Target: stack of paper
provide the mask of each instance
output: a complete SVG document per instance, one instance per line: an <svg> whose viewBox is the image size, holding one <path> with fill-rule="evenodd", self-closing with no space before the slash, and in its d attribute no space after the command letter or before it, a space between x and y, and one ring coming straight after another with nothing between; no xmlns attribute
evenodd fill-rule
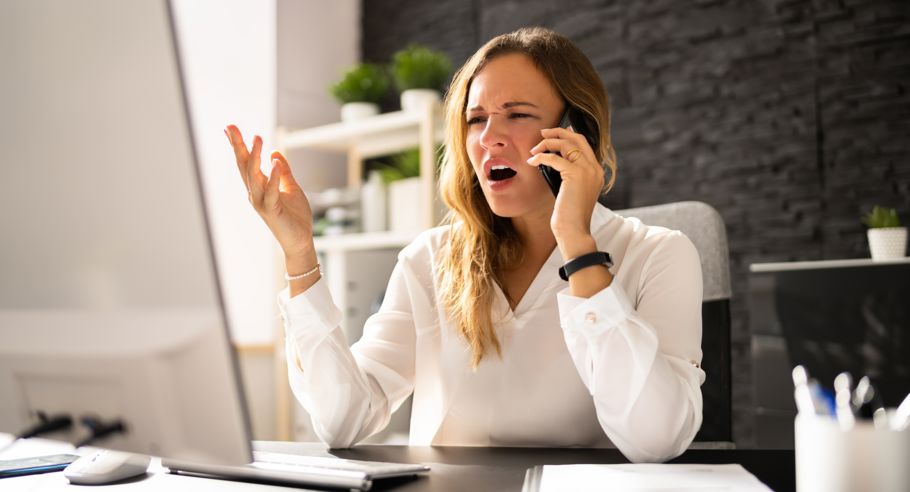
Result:
<svg viewBox="0 0 910 492"><path fill-rule="evenodd" d="M736 464L709 465L703 464L616 464L614 465L554 465L538 466L528 470L522 491L527 492L575 491L579 490L592 491L658 491L662 490L685 491L727 491L770 492L771 490L740 465Z"/></svg>

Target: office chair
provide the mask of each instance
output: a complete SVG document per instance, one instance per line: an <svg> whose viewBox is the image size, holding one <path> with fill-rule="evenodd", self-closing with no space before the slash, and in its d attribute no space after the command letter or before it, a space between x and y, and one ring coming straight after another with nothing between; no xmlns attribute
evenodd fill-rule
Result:
<svg viewBox="0 0 910 492"><path fill-rule="evenodd" d="M703 302L702 307L703 329L702 345L703 353L702 367L706 374L706 380L702 387L704 404L702 425L694 440L706 444L692 447L732 447L731 359L730 330L731 326L730 309L731 291L728 248L724 222L718 212L708 204L694 201L688 201L614 211L620 216L639 218L644 224L664 227L681 231L693 242L700 256L703 278ZM717 443L710 446L706 442Z"/></svg>

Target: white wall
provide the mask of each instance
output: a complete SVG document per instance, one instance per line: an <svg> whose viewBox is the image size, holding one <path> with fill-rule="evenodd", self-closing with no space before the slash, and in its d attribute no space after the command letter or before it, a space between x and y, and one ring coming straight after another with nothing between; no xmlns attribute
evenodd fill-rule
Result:
<svg viewBox="0 0 910 492"><path fill-rule="evenodd" d="M278 0L277 34L278 38L277 50L278 98L277 125L295 129L339 122L340 106L328 93L328 86L339 79L342 72L360 60L360 0L335 0L330 2L291 0ZM292 150L288 156L295 174L304 190L317 191L346 185L346 159L344 155L305 150Z"/></svg>
<svg viewBox="0 0 910 492"><path fill-rule="evenodd" d="M360 0L337 0L330 2L291 0L278 0L277 31L278 39L277 50L278 97L277 124L292 129L305 128L339 121L340 106L329 96L328 85L339 78L341 72L360 60ZM304 189L316 191L346 185L346 159L344 155L322 153L309 150L295 150L288 154L295 175ZM286 431L296 440L316 440L308 415L292 397L286 393L289 413Z"/></svg>
<svg viewBox="0 0 910 492"><path fill-rule="evenodd" d="M264 168L268 173L268 151L274 147L273 139L276 117L276 5L274 0L175 0L173 4L191 108L193 125L209 209L217 257L229 319L235 341L241 344L269 343L273 340L277 321L275 295L281 286L278 282L276 243L247 200L246 191L238 174L233 155L223 131L227 124L234 123L242 130L248 143L256 133L264 138Z"/></svg>
<svg viewBox="0 0 910 492"><path fill-rule="evenodd" d="M283 287L280 252L273 238L246 200L246 194L222 130L229 122L238 125L249 142L253 133L264 137L265 157L274 146L275 127L302 128L339 121L339 105L329 97L327 87L343 70L359 60L360 5L358 0L323 2L304 0L174 0L194 125L227 308L235 341L244 345L272 343L281 331L275 300L277 292ZM298 404L276 396L289 393L285 382L276 380L262 351L241 351L241 362L255 439L281 439L292 417L274 404L299 408ZM295 175L306 191L345 185L345 157L301 150L289 153ZM313 439L304 412L296 437ZM263 162L266 173L270 164Z"/></svg>

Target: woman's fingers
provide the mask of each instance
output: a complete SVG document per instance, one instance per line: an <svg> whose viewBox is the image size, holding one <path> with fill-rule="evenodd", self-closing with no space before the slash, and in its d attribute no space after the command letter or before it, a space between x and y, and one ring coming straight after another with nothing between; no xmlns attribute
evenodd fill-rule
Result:
<svg viewBox="0 0 910 492"><path fill-rule="evenodd" d="M275 158L272 162L272 168L263 195L262 205L264 213L270 213L275 210L276 210L280 196L279 184L281 180L280 176L281 170L281 163Z"/></svg>
<svg viewBox="0 0 910 492"><path fill-rule="evenodd" d="M247 183L249 188L250 198L254 205L261 204L267 181L267 179L260 169L261 161L262 138L255 135L246 165L247 177Z"/></svg>
<svg viewBox="0 0 910 492"><path fill-rule="evenodd" d="M278 151L273 151L270 156L273 163L276 161L281 165L278 166L280 171L280 190L283 192L289 192L296 188L299 189L301 188L294 178L288 161L282 153Z"/></svg>
<svg viewBox="0 0 910 492"><path fill-rule="evenodd" d="M527 160L528 164L534 166L547 165L560 172L564 182L567 178L580 177L585 182L603 181L604 172L603 168L589 157L585 152L575 145L575 143L560 139L548 139L541 142L532 152L537 152ZM560 152L557 155L551 152Z"/></svg>
<svg viewBox="0 0 910 492"><path fill-rule="evenodd" d="M568 160L558 154L542 152L532 156L526 162L531 166L547 165L562 173L570 170L574 166Z"/></svg>
<svg viewBox="0 0 910 492"><path fill-rule="evenodd" d="M586 138L581 134L566 128L557 127L555 128L549 128L541 130L541 133L544 138L559 138L573 141L580 145L581 143L587 144Z"/></svg>
<svg viewBox="0 0 910 492"><path fill-rule="evenodd" d="M234 152L236 161L239 167L245 164L249 156L249 154L243 140L242 134L236 126L232 125L228 125L225 129L225 133Z"/></svg>
<svg viewBox="0 0 910 492"><path fill-rule="evenodd" d="M236 164L245 188L249 191L249 184L247 174L246 166L249 155L245 145L244 146L242 135L235 125L228 125L224 130L225 134L234 153Z"/></svg>
<svg viewBox="0 0 910 492"><path fill-rule="evenodd" d="M572 143L574 148L578 148L581 152L589 157L592 162L597 162L594 149L592 149L585 136L565 128L542 129L541 133L545 140L554 139L562 140Z"/></svg>
<svg viewBox="0 0 910 492"><path fill-rule="evenodd" d="M569 155L574 150L582 151L575 142L569 140L558 138L548 138L543 140L530 150L531 154L535 155L542 152L558 152L562 155L572 160Z"/></svg>

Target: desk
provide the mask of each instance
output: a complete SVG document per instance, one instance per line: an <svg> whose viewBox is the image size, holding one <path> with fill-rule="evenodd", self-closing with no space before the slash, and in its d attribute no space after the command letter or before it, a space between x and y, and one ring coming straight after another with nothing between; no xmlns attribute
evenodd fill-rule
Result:
<svg viewBox="0 0 910 492"><path fill-rule="evenodd" d="M331 450L329 454L343 458L363 460L421 463L431 464L432 471L426 476L377 482L373 490L416 491L521 491L526 468L542 464L603 463L622 463L627 462L616 449L420 447L376 445L365 445L347 450ZM790 450L690 450L672 462L677 463L739 463L777 492L791 491L795 489L794 453ZM214 491L288 491L292 488L200 478L164 473L159 460L154 460L149 476L117 485L104 487L96 490L170 491L175 490ZM0 490L44 491L79 490L85 492L89 488L69 485L61 472L4 479L0 480ZM262 450L326 456L325 445L311 443L257 442L254 448ZM40 452L34 452L38 447L29 442L22 442L1 457L12 458L11 452L22 446L16 454L21 456L23 449L40 455L66 451L65 447L45 445Z"/></svg>

